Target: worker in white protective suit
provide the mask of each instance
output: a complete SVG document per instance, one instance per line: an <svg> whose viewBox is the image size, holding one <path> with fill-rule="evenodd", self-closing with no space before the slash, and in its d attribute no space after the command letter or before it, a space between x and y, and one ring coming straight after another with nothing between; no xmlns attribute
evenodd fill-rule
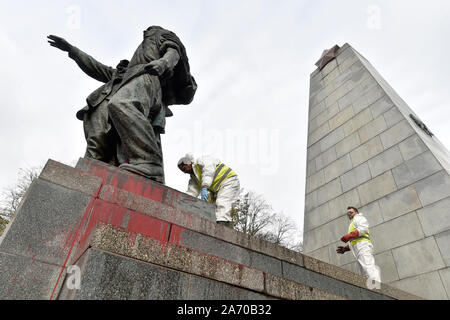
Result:
<svg viewBox="0 0 450 320"><path fill-rule="evenodd" d="M233 202L237 199L240 191L240 183L237 174L230 168L216 159L210 156L202 156L196 160L192 154L188 154L179 160L178 166L181 171L190 175L190 179L188 185L187 193L192 196L197 197L201 194L201 199L215 204L216 221L220 224L232 227L231 211Z"/></svg>
<svg viewBox="0 0 450 320"><path fill-rule="evenodd" d="M347 215L351 222L348 230L348 234L344 235L340 240L346 243L350 241L350 246L339 246L336 252L343 255L346 252L351 250L358 262L363 276L368 277L368 286L373 285L378 286L381 281L379 268L375 264L375 260L373 254L373 246L370 237L368 220L354 207L347 207Z"/></svg>

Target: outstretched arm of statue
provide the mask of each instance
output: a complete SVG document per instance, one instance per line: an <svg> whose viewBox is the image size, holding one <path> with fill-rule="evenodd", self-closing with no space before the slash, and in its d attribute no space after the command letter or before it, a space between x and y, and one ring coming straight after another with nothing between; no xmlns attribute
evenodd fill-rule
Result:
<svg viewBox="0 0 450 320"><path fill-rule="evenodd" d="M85 73L91 77L97 80L105 83L111 80L113 73L115 69L107 66L99 62L89 55L72 45L64 39L60 37L54 35L50 35L47 37L50 45L68 53L70 58L72 58Z"/></svg>
<svg viewBox="0 0 450 320"><path fill-rule="evenodd" d="M153 75L160 76L167 72L171 73L179 61L180 57L179 53L174 48L168 48L166 52L163 57L157 60L151 62L147 64L145 68L149 73Z"/></svg>

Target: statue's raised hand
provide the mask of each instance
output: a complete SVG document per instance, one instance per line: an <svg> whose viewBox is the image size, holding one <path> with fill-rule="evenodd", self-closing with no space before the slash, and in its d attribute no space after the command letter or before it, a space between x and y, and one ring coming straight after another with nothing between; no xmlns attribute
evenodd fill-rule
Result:
<svg viewBox="0 0 450 320"><path fill-rule="evenodd" d="M59 49L63 51L69 52L71 50L72 46L71 44L64 39L60 37L54 35L50 35L46 38L50 39L48 41L50 45Z"/></svg>

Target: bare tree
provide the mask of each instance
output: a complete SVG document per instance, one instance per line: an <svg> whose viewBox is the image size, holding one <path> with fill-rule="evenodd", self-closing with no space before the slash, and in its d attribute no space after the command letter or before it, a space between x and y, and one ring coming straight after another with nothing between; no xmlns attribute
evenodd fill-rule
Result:
<svg viewBox="0 0 450 320"><path fill-rule="evenodd" d="M6 227L6 225L7 225L9 221L1 217L0 218L0 235L1 235Z"/></svg>
<svg viewBox="0 0 450 320"><path fill-rule="evenodd" d="M262 196L251 191L245 192L242 188L240 195L232 210L233 227L237 230L250 235L256 236L262 233L264 228L268 227L275 215L271 207Z"/></svg>
<svg viewBox="0 0 450 320"><path fill-rule="evenodd" d="M300 252L302 249L302 241L295 241L295 233L299 232L294 222L288 217L281 213L276 213L266 201L263 196L257 194L251 191L246 192L242 189L239 197L233 207L232 211L233 227L237 230L287 248L293 250Z"/></svg>
<svg viewBox="0 0 450 320"><path fill-rule="evenodd" d="M3 192L3 199L0 200L0 218L7 222L13 217L15 213L18 208L23 197L28 188L34 180L34 179L38 177L42 167L32 167L24 169L23 168L19 169L19 176L17 182L13 185L6 188Z"/></svg>

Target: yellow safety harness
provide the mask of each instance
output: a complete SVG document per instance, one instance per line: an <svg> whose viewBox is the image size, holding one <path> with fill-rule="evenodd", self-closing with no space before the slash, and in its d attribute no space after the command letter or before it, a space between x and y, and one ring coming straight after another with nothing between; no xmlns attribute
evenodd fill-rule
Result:
<svg viewBox="0 0 450 320"><path fill-rule="evenodd" d="M350 243L353 247L357 242L363 241L367 241L371 242L370 237L369 229L366 234L361 235L358 237L351 240ZM356 228L354 225L353 219L349 227L348 233L350 233L356 230Z"/></svg>
<svg viewBox="0 0 450 320"><path fill-rule="evenodd" d="M232 169L222 163L220 163L216 166L216 170L211 184L208 189L211 194L209 198L209 202L213 202L216 200L217 192L219 191L222 184L225 180L229 178L237 175ZM202 169L197 163L194 167L195 174L190 174L191 177L201 189L202 187Z"/></svg>

